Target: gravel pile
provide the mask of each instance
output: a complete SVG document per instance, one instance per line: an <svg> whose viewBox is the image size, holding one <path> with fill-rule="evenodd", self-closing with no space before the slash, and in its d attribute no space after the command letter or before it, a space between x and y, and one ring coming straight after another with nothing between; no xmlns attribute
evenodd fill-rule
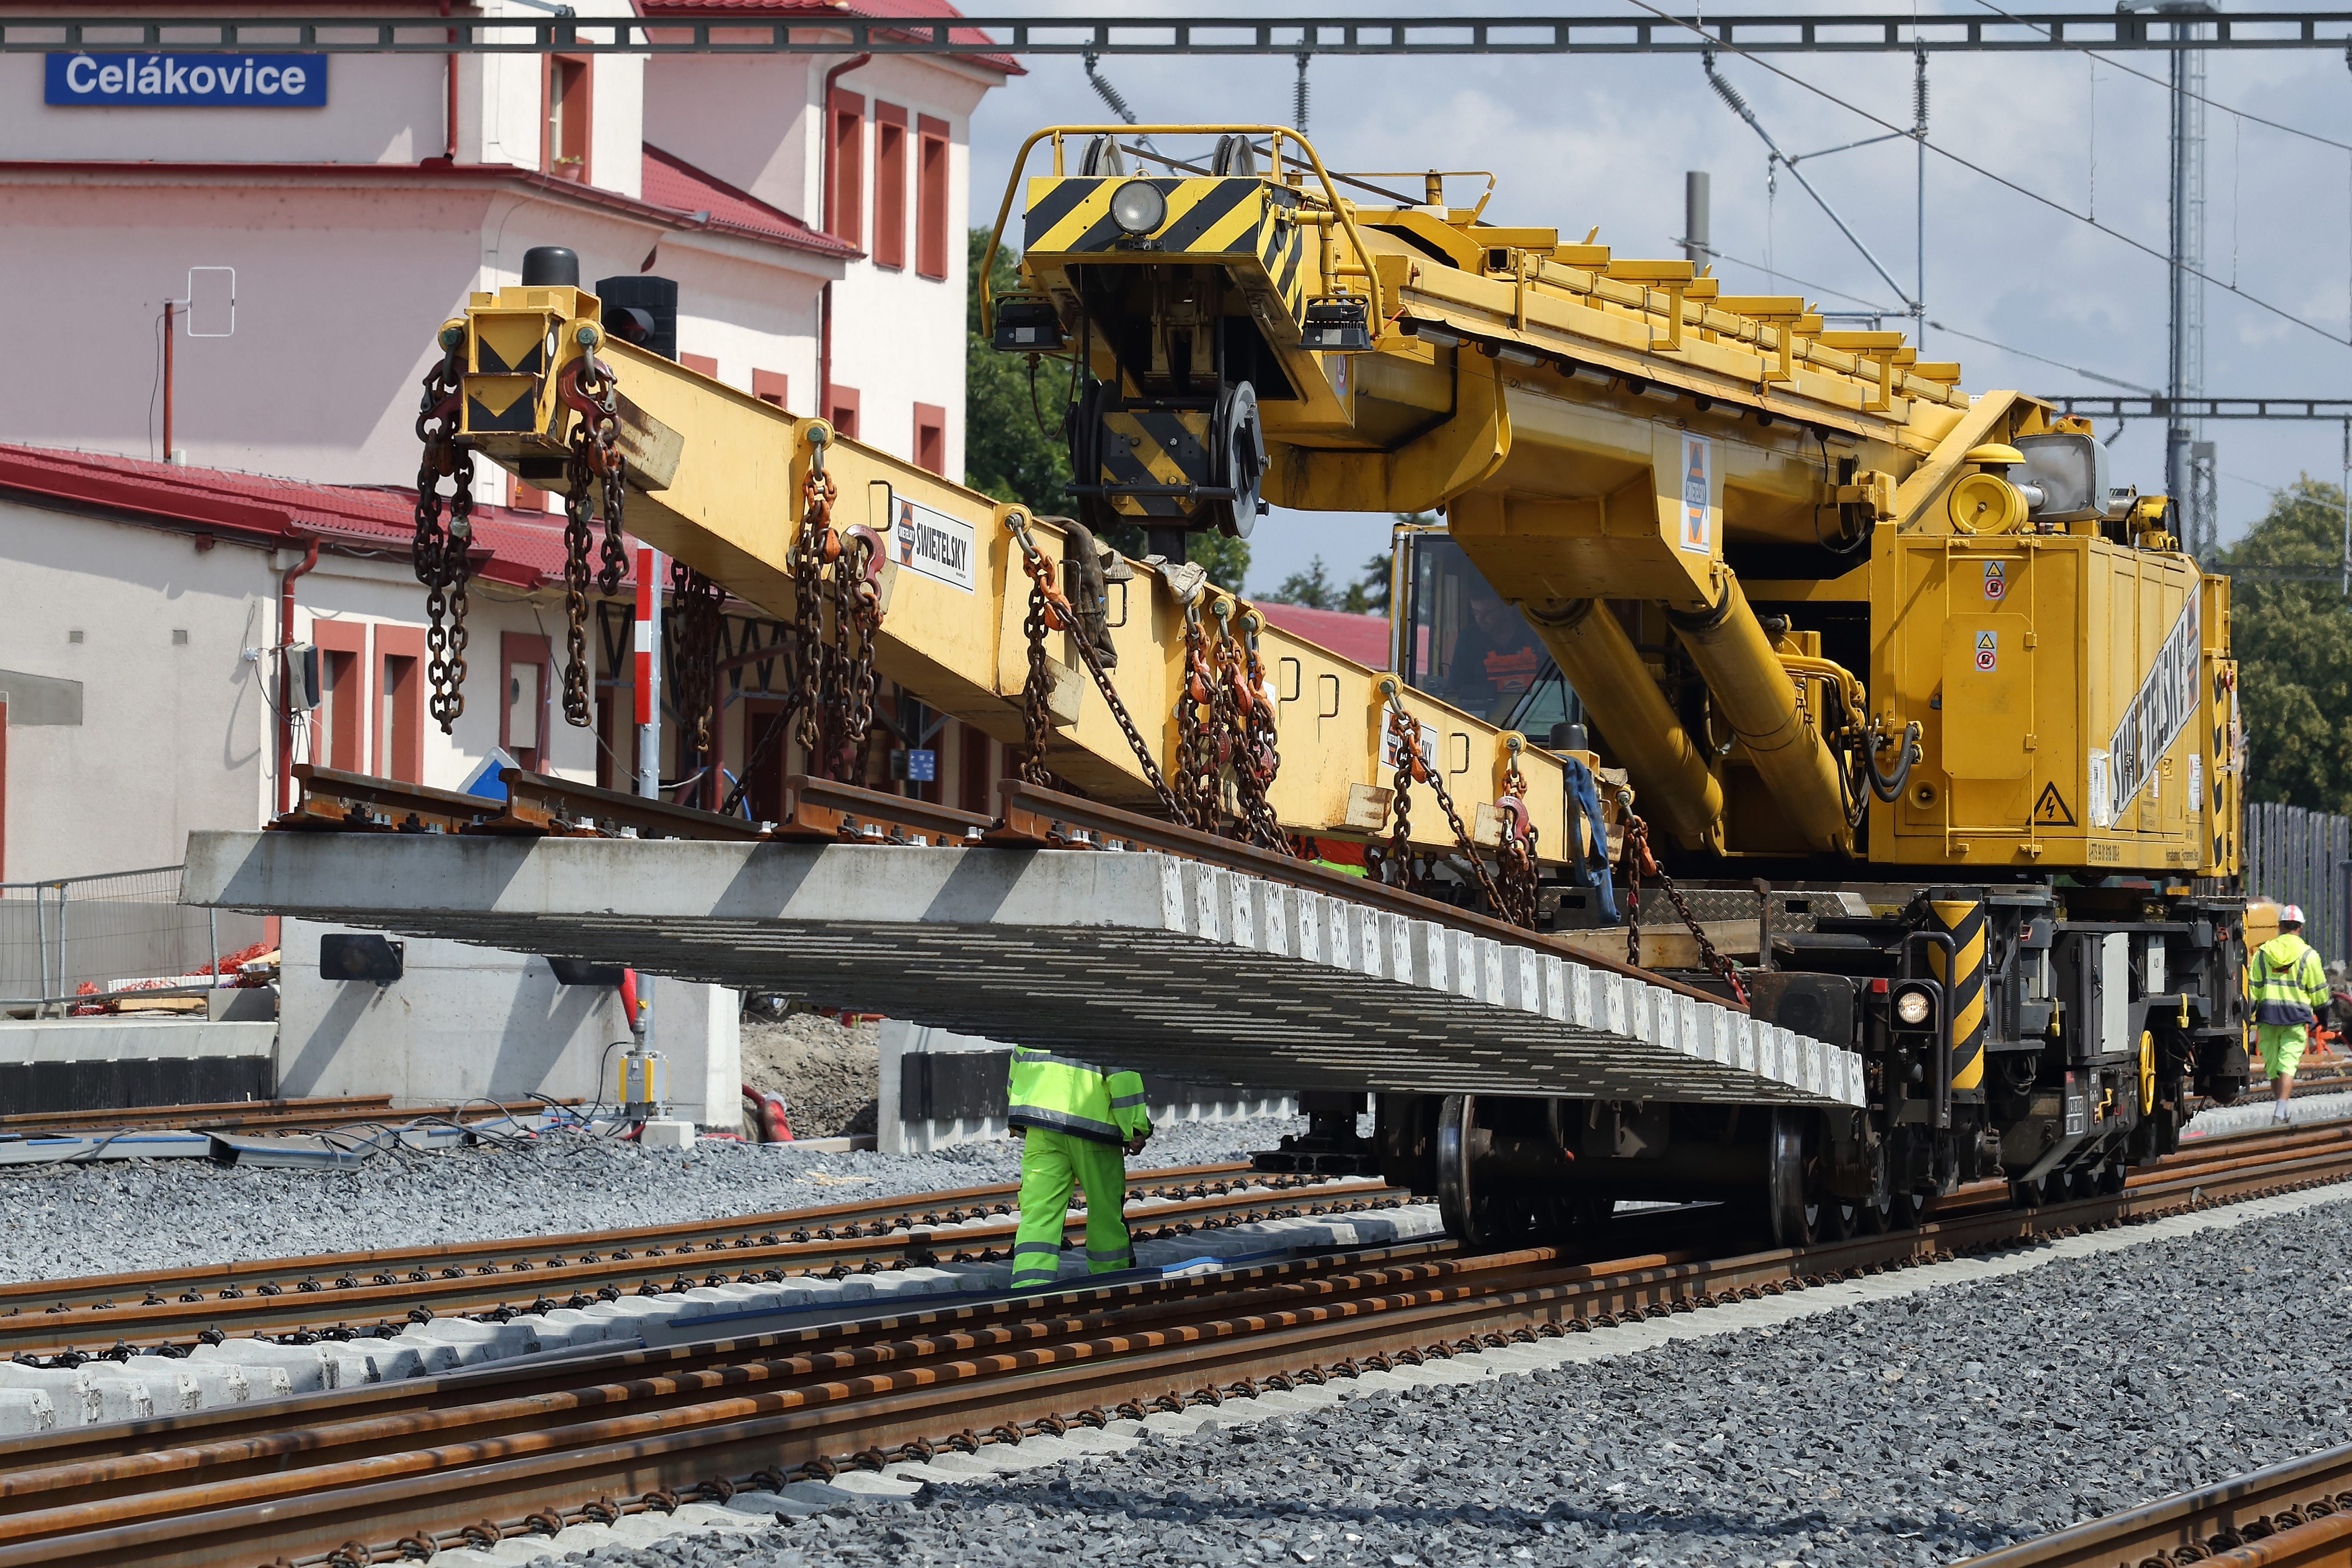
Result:
<svg viewBox="0 0 2352 1568"><path fill-rule="evenodd" d="M558 1133L524 1151L486 1147L438 1154L386 1153L349 1173L215 1167L199 1160L109 1163L0 1176L0 1280L58 1279L217 1261L572 1232L788 1210L1018 1180L1018 1145L1008 1141L900 1155L705 1141L685 1152L656 1152L613 1140ZM1241 1158L1305 1127L1303 1118L1171 1124L1129 1165L1136 1170Z"/></svg>
<svg viewBox="0 0 2352 1568"><path fill-rule="evenodd" d="M845 1026L829 1016L797 1013L778 1021L745 1016L741 1027L741 1068L743 1082L757 1090L780 1092L787 1099L787 1117L797 1138L820 1138L876 1132L879 1077L878 1021L866 1021Z"/></svg>
<svg viewBox="0 0 2352 1568"><path fill-rule="evenodd" d="M2352 1216L2340 1200L2263 1222L2039 1267L1998 1282L1964 1285L1490 1383L1360 1396L1321 1411L1171 1440L1152 1433L1127 1454L969 1486L931 1486L917 1500L828 1513L752 1538L682 1537L643 1549L601 1548L586 1562L698 1568L739 1564L1014 1564L1063 1558L1165 1565L1553 1563L1748 1565L1939 1563L2344 1440L2352 1419L2352 1375L2303 1337L2352 1290Z"/></svg>

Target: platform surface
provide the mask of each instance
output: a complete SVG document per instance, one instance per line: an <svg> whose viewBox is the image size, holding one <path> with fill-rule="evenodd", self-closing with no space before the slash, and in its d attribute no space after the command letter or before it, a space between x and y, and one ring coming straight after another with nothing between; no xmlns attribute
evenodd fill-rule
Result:
<svg viewBox="0 0 2352 1568"><path fill-rule="evenodd" d="M652 973L803 995L821 1007L855 1008L1121 1066L1283 1088L1556 1094L1613 1099L1860 1105L1863 1078L1855 1054L1748 1017L1744 1013L1561 957L1213 867L1152 853L398 835L201 832L190 836L184 901L637 967Z"/></svg>

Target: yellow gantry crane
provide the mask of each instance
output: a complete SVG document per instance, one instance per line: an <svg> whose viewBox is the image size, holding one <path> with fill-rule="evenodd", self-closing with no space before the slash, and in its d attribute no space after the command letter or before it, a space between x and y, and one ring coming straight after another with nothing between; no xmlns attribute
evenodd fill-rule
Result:
<svg viewBox="0 0 2352 1568"><path fill-rule="evenodd" d="M1075 126L1042 130L1024 145L994 226L1002 239L1018 213L1021 286L987 301L996 348L1074 365L1072 518L1031 517L630 345L609 330L599 300L575 287L503 288L445 327L456 440L534 483L572 489L592 430L624 476L629 529L731 594L788 620L823 572L866 571L881 606L876 668L930 703L1011 743L1046 727L1045 762L1058 775L1114 804L1247 818L1252 793L1286 833L1373 842L1391 830L1400 761L1444 785L1465 819L1412 814L1403 846L1461 867L1528 848L1546 878L1582 875L1636 800L1658 835L1635 856L1745 889L1759 876L1826 900L1726 984L1872 1061L1874 1106L1852 1121L1758 1131L1690 1110L1598 1152L1766 1142L1777 1226L1884 1221L1917 1194L2004 1173L2028 1197L2112 1177L2171 1143L2192 1085L2223 1095L2243 1079L2237 994L2239 772L2227 580L2206 576L2179 550L2165 498L2113 486L2089 426L2011 392L1969 394L1951 363L1922 362L1897 332L1829 331L1801 296L1729 295L1687 261L1622 259L1591 237L1493 222L1450 204L1462 175L1337 174L1283 126ZM1395 674L1383 675L1265 625L1182 562L1185 533L1246 533L1266 507L1442 514L1444 529L1400 534ZM1556 1107L1440 1111L1382 1100L1382 1156L1411 1180L1481 1144L1463 1127L1550 1139L1558 1168L1519 1172L1533 1195L1497 1225L1541 1226L1546 1205L1629 1192ZM1426 679L1450 663L1518 673L1545 659L1573 702L1575 721L1534 731L1523 710L1439 701ZM1203 645L1248 676L1229 698L1271 718L1280 766L1244 745L1204 764L1199 753ZM1033 661L1031 569L1076 608L1046 615L1051 635ZM1102 552L1112 527L1140 527L1146 560ZM1207 779L1186 808L1154 774Z"/></svg>

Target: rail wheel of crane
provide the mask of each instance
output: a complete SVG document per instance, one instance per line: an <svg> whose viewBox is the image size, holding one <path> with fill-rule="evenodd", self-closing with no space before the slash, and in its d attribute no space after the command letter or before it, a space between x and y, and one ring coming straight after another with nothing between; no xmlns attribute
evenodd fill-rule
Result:
<svg viewBox="0 0 2352 1568"><path fill-rule="evenodd" d="M1229 384L1220 391L1213 416L1215 460L1223 467L1215 477L1233 492L1232 499L1211 501L1207 512L1216 528L1228 537L1248 538L1258 516L1262 481L1268 460L1255 388L1246 381Z"/></svg>
<svg viewBox="0 0 2352 1568"><path fill-rule="evenodd" d="M2011 1206L2032 1210L2063 1200L2063 1193L2055 1190L2059 1178L2052 1175L2038 1178L2010 1180L2009 1186Z"/></svg>
<svg viewBox="0 0 2352 1568"><path fill-rule="evenodd" d="M1504 1200L1508 1189L1499 1190L1481 1169L1487 1142L1476 1122L1477 1096L1448 1095L1442 1100L1435 1139L1436 1172L1439 1205L1447 1234L1467 1246L1497 1246L1524 1230L1524 1225L1515 1225Z"/></svg>
<svg viewBox="0 0 2352 1568"><path fill-rule="evenodd" d="M1854 1225L1862 1235L1877 1236L1900 1228L1895 1218L1895 1198L1890 1176L1885 1149L1883 1143L1879 1146L1874 1163L1872 1192L1853 1206Z"/></svg>
<svg viewBox="0 0 2352 1568"><path fill-rule="evenodd" d="M1822 1207L1807 1193L1806 1114L1793 1110L1774 1108L1767 1135L1767 1175L1764 1196L1766 1216L1772 1241L1780 1247L1802 1247L1814 1241Z"/></svg>
<svg viewBox="0 0 2352 1568"><path fill-rule="evenodd" d="M2093 1184L2096 1195L2110 1196L2121 1194L2125 1190L2128 1162L2121 1150L2110 1153L2107 1159L2097 1168Z"/></svg>

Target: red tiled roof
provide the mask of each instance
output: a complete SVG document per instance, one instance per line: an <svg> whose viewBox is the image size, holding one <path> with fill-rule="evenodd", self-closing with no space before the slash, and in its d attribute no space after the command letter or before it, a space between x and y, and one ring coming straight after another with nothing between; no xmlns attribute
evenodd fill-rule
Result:
<svg viewBox="0 0 2352 1568"><path fill-rule="evenodd" d="M328 552L411 555L414 539L414 493L392 487L340 486L95 454L0 444L0 496L28 496L247 542L278 545L317 536ZM473 511L476 543L490 553L476 559L475 576L530 590L560 578L562 568L562 520L552 515L480 504Z"/></svg>
<svg viewBox="0 0 2352 1568"><path fill-rule="evenodd" d="M644 148L643 196L645 202L688 215L706 211L711 215L707 227L737 231L848 258L862 255L857 247L835 237L816 230L793 216L765 203L667 153L646 143Z"/></svg>
<svg viewBox="0 0 2352 1568"><path fill-rule="evenodd" d="M1374 670L1388 668L1391 648L1390 621L1386 616L1323 610L1286 604L1256 602L1255 605L1271 625Z"/></svg>
<svg viewBox="0 0 2352 1568"><path fill-rule="evenodd" d="M640 198L506 163L454 163L434 157L416 163L174 162L166 160L0 160L0 179L13 174L208 180L231 184L266 178L313 180L331 184L374 184L381 182L455 183L521 185L551 198L613 211L673 230L721 232L839 260L863 255L855 246L810 226L670 156L646 147L643 168L649 195ZM707 222L692 221L694 213L711 213Z"/></svg>
<svg viewBox="0 0 2352 1568"><path fill-rule="evenodd" d="M755 13L766 18L805 17L814 20L847 16L874 19L937 20L960 17L961 13L943 0L641 0L640 14L649 17L711 12ZM1011 55L992 51L995 42L983 29L956 26L948 33L951 43L976 46L968 58L1013 76L1027 73Z"/></svg>

